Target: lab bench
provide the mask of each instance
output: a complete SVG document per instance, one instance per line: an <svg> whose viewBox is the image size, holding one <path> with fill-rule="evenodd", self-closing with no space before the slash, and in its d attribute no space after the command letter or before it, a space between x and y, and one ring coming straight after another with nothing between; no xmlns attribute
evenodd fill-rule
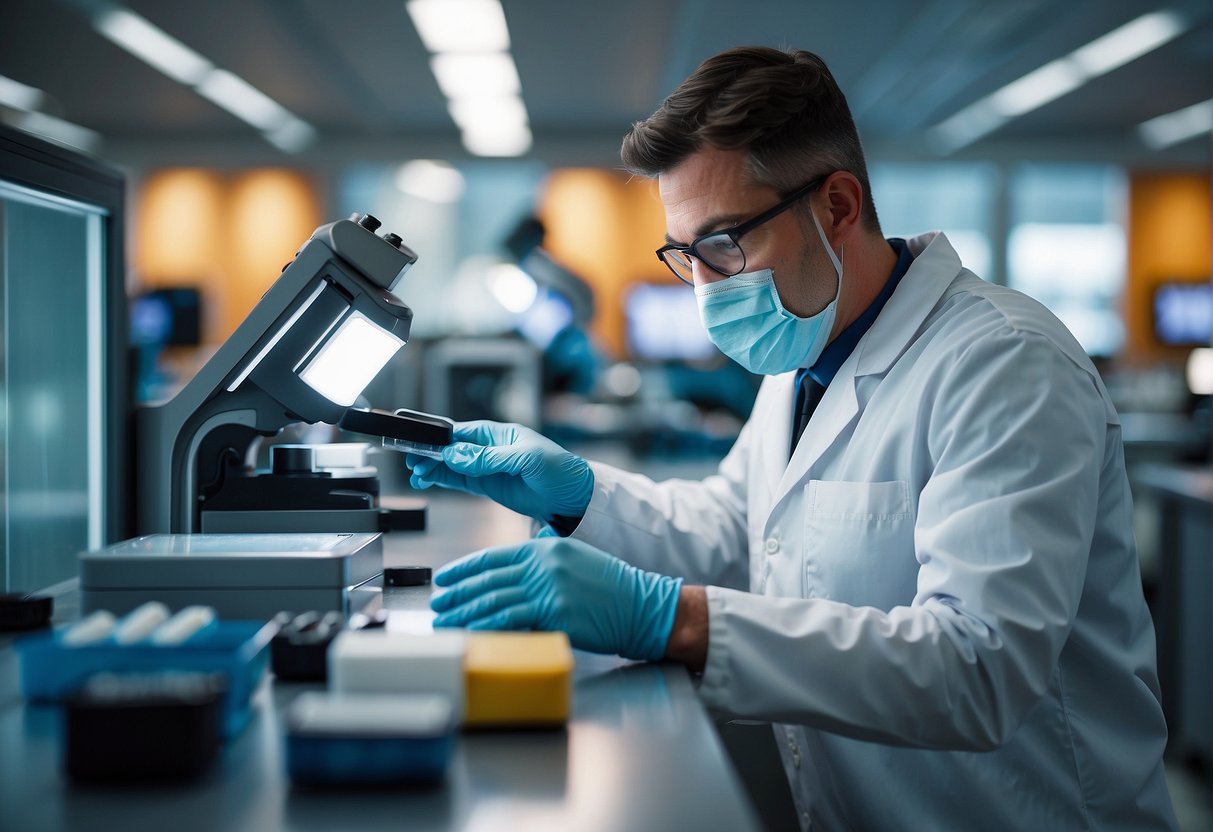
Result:
<svg viewBox="0 0 1213 832"><path fill-rule="evenodd" d="M54 707L25 704L18 692L18 661L12 637L0 637L0 830L88 830L108 828L174 830L310 830L404 828L412 830L754 830L761 827L687 672L679 665L638 663L576 651L572 711L566 729L461 732L445 781L437 786L386 790L316 791L291 786L283 761L282 713L299 694L322 685L279 682L269 675L254 695L253 717L244 730L224 747L217 766L200 781L180 786L88 788L71 785L60 769L60 712ZM438 565L474 549L528 537L530 522L481 499L440 492L429 498L429 531L423 534L391 533L385 539L385 565ZM385 588L382 602L394 618L425 620L430 587ZM72 620L79 593L69 582L57 590L56 621Z"/></svg>

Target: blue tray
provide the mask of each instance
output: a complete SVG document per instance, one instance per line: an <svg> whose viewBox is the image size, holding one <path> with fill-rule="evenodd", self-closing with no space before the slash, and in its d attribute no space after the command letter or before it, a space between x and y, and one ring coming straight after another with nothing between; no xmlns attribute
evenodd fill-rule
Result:
<svg viewBox="0 0 1213 832"><path fill-rule="evenodd" d="M21 692L27 699L37 702L57 702L79 689L88 677L101 672L156 672L167 671L220 672L227 677L229 686L224 703L224 734L229 738L239 733L249 719L251 698L265 673L269 658L268 646L278 628L276 624L257 621L219 621L178 645L156 645L147 641L121 645L110 639L80 646L63 645L62 638L67 626L19 640L15 645L21 660Z"/></svg>

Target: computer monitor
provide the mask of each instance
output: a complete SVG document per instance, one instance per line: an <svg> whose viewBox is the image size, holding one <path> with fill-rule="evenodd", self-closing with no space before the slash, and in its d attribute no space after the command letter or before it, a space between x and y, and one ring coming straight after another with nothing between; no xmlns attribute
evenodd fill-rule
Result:
<svg viewBox="0 0 1213 832"><path fill-rule="evenodd" d="M1213 281L1194 281L1190 282L1170 281L1159 284L1155 289L1153 297L1153 333L1156 340L1162 345L1191 347L1210 346L1213 342Z"/></svg>
<svg viewBox="0 0 1213 832"><path fill-rule="evenodd" d="M540 350L546 350L558 333L566 327L573 323L574 317L573 307L566 298L551 289L541 288L531 306L523 312L519 314L516 325L520 333Z"/></svg>
<svg viewBox="0 0 1213 832"><path fill-rule="evenodd" d="M634 284L625 297L626 338L632 358L651 361L688 360L703 360L719 353L708 337L700 319L696 297L691 287L680 284Z"/></svg>
<svg viewBox="0 0 1213 832"><path fill-rule="evenodd" d="M131 340L133 344L172 346L198 346L201 342L201 293L196 287L175 287L150 290L135 297L131 305Z"/></svg>

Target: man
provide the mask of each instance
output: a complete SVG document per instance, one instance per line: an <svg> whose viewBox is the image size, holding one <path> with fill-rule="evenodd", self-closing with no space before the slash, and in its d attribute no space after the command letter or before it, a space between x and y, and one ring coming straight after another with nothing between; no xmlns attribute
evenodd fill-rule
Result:
<svg viewBox="0 0 1213 832"><path fill-rule="evenodd" d="M1118 418L1094 367L1068 332L1039 303L967 272L943 234L889 241L881 235L858 136L844 98L823 62L811 53L741 47L711 58L623 141L624 164L659 181L669 236L658 255L695 290L708 333L725 354L767 377L748 423L715 475L701 482L657 482L576 457L524 427L466 423L440 462L411 457L415 486L439 485L484 494L551 525L537 540L470 555L437 575L436 626L565 629L577 647L644 659L672 659L702 673L700 695L716 710L773 723L802 824L828 829L1174 829L1161 760L1166 737L1156 677L1153 626L1142 596Z"/></svg>

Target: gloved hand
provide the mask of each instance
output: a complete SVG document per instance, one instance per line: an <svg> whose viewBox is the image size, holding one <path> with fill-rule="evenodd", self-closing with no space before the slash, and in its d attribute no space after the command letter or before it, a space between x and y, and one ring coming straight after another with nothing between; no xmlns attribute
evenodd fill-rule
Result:
<svg viewBox="0 0 1213 832"><path fill-rule="evenodd" d="M415 488L424 489L434 485L485 496L516 512L546 522L561 517L580 519L584 514L593 490L594 476L586 462L535 431L520 425L487 421L457 422L452 433L456 441L444 448L442 461L413 454L406 454L406 465L412 470L410 484Z"/></svg>
<svg viewBox="0 0 1213 832"><path fill-rule="evenodd" d="M431 598L431 608L438 613L433 626L499 630L505 629L562 630L568 634L573 647L635 659L656 660L663 658L675 618L682 580L641 570L583 542L567 538L545 537L514 545L491 548L467 556L441 569L432 579L437 586L447 588Z"/></svg>

